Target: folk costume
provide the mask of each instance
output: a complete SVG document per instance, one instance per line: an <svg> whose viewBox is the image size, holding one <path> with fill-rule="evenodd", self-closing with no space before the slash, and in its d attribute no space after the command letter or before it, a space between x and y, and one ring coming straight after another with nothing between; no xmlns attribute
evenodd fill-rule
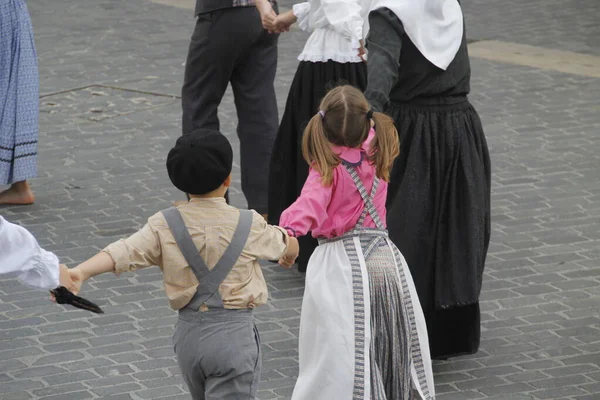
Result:
<svg viewBox="0 0 600 400"><path fill-rule="evenodd" d="M259 334L254 321L253 309L266 303L268 290L258 259L281 259L287 248L288 236L285 230L269 225L256 211L240 210L227 204L224 198L205 198L193 197L188 203L156 213L141 230L128 238L111 244L103 251L109 254L115 263L115 273L119 273L157 265L162 269L165 290L171 309L178 310L179 316L173 338L175 350L182 375L194 400L214 399L233 400L250 400L256 397L262 366L262 360ZM218 132L203 131L181 136L167 157L168 174L174 186L186 193L197 195L209 193L220 187L232 171L233 152L227 139Z"/></svg>
<svg viewBox="0 0 600 400"><path fill-rule="evenodd" d="M413 400L414 389L424 399L434 399L433 379L424 319L408 267L402 255L389 239L385 224L387 183L376 178L375 167L365 159L375 132L371 130L369 137L361 149L333 147L343 162L333 170L333 184L329 187L323 187L319 173L311 169L301 195L295 203L282 214L281 222L291 233L300 236L309 231L320 241L310 260L306 277L306 286L302 304L299 345L299 376L291 400L327 399L338 400Z"/></svg>
<svg viewBox="0 0 600 400"><path fill-rule="evenodd" d="M457 0L374 0L367 27L368 71L368 84L365 95L375 111L386 112L394 119L402 148L392 171L387 200L387 221L390 237L404 255L411 270L427 322L432 358L441 358L477 352L480 341L480 320L479 299L484 265L490 238L490 160L482 123L467 96L470 90L470 67L462 11Z"/></svg>

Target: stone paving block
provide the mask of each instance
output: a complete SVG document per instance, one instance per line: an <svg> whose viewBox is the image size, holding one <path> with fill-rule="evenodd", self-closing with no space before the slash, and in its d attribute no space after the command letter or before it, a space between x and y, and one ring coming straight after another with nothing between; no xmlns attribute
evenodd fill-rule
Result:
<svg viewBox="0 0 600 400"><path fill-rule="evenodd" d="M536 399L543 399L541 400L550 399L561 399L576 395L586 394L584 390L578 388L573 386L566 386L568 387L555 388L551 389L539 390L532 393Z"/></svg>
<svg viewBox="0 0 600 400"><path fill-rule="evenodd" d="M169 395L173 395L182 393L182 390L174 386L169 387L155 388L151 389L143 390L135 392L135 395L143 399L148 399L164 397Z"/></svg>
<svg viewBox="0 0 600 400"><path fill-rule="evenodd" d="M68 394L69 398L70 399L77 400L81 400L90 399L94 398L94 395L88 391L79 391L77 392L72 392ZM62 394L58 395L42 397L41 400L59 400L64 398Z"/></svg>
<svg viewBox="0 0 600 400"><path fill-rule="evenodd" d="M137 383L126 383L124 384L117 384L105 387L90 389L94 394L98 396L105 396L121 394L134 392L143 388Z"/></svg>
<svg viewBox="0 0 600 400"><path fill-rule="evenodd" d="M523 398L521 397L514 396L514 394L519 393L529 392L533 389L530 385L522 383L515 383L511 384L489 387L480 388L480 392L488 396L492 396L499 395L506 396L517 399L517 398Z"/></svg>
<svg viewBox="0 0 600 400"><path fill-rule="evenodd" d="M23 392L13 392L4 394L1 398L4 400L25 400L32 399L33 397L30 393L22 391Z"/></svg>

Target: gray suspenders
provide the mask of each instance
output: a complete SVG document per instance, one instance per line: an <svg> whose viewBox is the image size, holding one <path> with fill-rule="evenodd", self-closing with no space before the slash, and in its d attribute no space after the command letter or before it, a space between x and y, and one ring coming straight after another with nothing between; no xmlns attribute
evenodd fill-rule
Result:
<svg viewBox="0 0 600 400"><path fill-rule="evenodd" d="M186 307L198 310L201 305L205 304L210 308L224 308L218 289L221 284L237 262L246 244L253 222L253 212L248 210L241 210L238 224L232 240L221 258L212 270L208 268L205 262L201 257L178 210L173 207L162 212L179 248L199 282L196 293Z"/></svg>

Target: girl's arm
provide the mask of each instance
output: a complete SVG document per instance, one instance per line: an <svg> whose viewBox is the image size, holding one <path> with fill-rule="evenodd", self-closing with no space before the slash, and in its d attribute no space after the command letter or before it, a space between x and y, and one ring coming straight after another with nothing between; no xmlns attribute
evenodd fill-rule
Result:
<svg viewBox="0 0 600 400"><path fill-rule="evenodd" d="M321 177L319 173L311 168L307 180L303 187L300 197L287 209L282 214L280 218L280 226L287 230L290 236L297 237L303 236L314 229L322 225L328 219L327 209L331 200L333 186L337 179L337 170L334 170L334 175L333 184L328 187L324 187L321 182Z"/></svg>

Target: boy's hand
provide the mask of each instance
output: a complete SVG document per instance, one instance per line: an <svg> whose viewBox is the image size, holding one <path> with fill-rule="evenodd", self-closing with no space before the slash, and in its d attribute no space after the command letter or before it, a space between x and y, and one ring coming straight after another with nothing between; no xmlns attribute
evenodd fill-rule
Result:
<svg viewBox="0 0 600 400"><path fill-rule="evenodd" d="M290 258L283 256L278 262L282 267L290 269L295 263L296 261L296 258Z"/></svg>
<svg viewBox="0 0 600 400"><path fill-rule="evenodd" d="M284 267L289 268L293 266L299 254L299 245L298 240L294 237L289 237L288 247L285 253L279 261L279 264Z"/></svg>
<svg viewBox="0 0 600 400"><path fill-rule="evenodd" d="M83 273L80 269L76 268L72 268L74 269L69 269L69 275L71 279L71 286L64 286L75 295L79 294L82 285L85 280L85 276L84 278Z"/></svg>

